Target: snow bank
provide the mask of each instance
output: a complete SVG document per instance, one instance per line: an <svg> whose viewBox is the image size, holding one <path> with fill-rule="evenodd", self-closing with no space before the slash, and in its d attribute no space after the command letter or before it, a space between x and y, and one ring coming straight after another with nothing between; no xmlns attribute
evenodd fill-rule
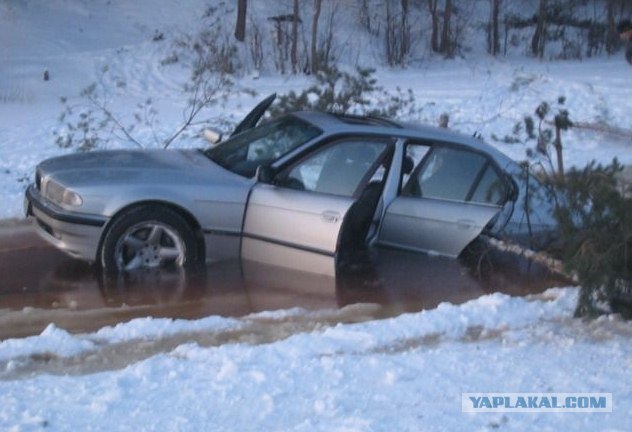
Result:
<svg viewBox="0 0 632 432"><path fill-rule="evenodd" d="M92 334L84 335L73 335L51 324L39 335L20 339L8 339L0 342L0 362L6 362L10 360L33 356L71 357L89 351L95 350L108 344L112 344L163 338L181 333L192 332L213 331L217 332L229 329L237 330L242 324L239 320L214 316L205 318L197 320L170 319L166 318L139 318L112 326L105 327Z"/></svg>
<svg viewBox="0 0 632 432"><path fill-rule="evenodd" d="M207 348L191 342L121 369L76 377L41 375L0 382L0 430L17 430L192 430L324 430L357 431L388 430L481 430L507 428L514 430L594 430L599 429L626 430L632 405L627 365L632 357L629 341L632 325L604 319L590 325L570 318L577 294L577 289L554 289L533 298L514 298L496 293L458 306L445 304L436 309L380 321L330 326L263 344L233 343ZM461 414L461 392L613 392L614 412L604 414ZM242 325L296 316L296 312L256 315L239 320L208 319L193 321L137 320L88 335L68 336L77 343L93 343L78 349L97 349L95 341L109 338L112 344L171 332L167 327L219 331ZM37 346L61 330L22 340L23 345ZM48 348L57 355L72 355L71 350ZM4 359L11 357L8 347L3 346ZM13 353L19 357L25 352L23 347Z"/></svg>
<svg viewBox="0 0 632 432"><path fill-rule="evenodd" d="M305 345L311 349L333 352L343 346L369 348L415 337L439 335L454 339L461 337L471 328L492 329L516 328L523 327L543 319L548 320L570 315L576 302L576 289L553 288L546 291L543 295L551 299L547 301L531 301L498 293L487 295L460 305L442 303L435 309L388 319L354 324L342 324L322 329L317 346L313 344ZM312 321L330 315L330 311L306 311L299 308L277 311L268 311L249 315L241 319L212 316L195 320L144 317L104 328L90 334L73 335L51 324L39 335L20 339L10 339L0 342L0 362L6 362L12 359L33 356L69 357L101 348L108 344L118 344L133 341L155 340L184 333L235 331L263 321L285 321L291 318L309 317ZM296 340L311 338L312 334L293 335Z"/></svg>
<svg viewBox="0 0 632 432"><path fill-rule="evenodd" d="M94 349L96 345L92 342L72 335L62 329L57 328L54 324L49 324L40 335L19 339L9 339L0 342L0 362L4 362L16 358L28 356L45 355L53 355L59 357L68 357L76 355L84 351Z"/></svg>
<svg viewBox="0 0 632 432"><path fill-rule="evenodd" d="M143 340L161 338L179 333L190 332L213 331L220 331L228 329L237 329L242 325L239 320L215 316L212 316L197 320L190 320L162 318L158 319L149 317L134 319L126 323L120 323L114 326L105 327L88 337L96 339L104 343L120 343L132 340Z"/></svg>

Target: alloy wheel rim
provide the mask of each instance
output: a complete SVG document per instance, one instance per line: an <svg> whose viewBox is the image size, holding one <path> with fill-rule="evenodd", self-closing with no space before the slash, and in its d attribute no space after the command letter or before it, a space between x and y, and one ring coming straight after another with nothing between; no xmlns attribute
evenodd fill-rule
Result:
<svg viewBox="0 0 632 432"><path fill-rule="evenodd" d="M141 269L163 267L168 266L183 267L185 260L185 244L178 232L168 225L155 221L137 223L127 229L120 237L115 246L114 256L119 270L130 271Z"/></svg>

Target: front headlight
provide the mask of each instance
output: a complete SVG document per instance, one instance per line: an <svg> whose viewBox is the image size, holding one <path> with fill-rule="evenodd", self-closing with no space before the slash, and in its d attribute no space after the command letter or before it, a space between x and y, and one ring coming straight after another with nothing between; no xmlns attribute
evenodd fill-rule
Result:
<svg viewBox="0 0 632 432"><path fill-rule="evenodd" d="M57 204L62 204L72 206L78 206L82 205L83 201L81 196L77 193L71 190L66 188L53 180L50 179L45 182L45 190L44 195L50 200Z"/></svg>
<svg viewBox="0 0 632 432"><path fill-rule="evenodd" d="M64 204L72 206L81 206L83 202L82 197L77 193L69 189L65 189L62 199L62 204Z"/></svg>

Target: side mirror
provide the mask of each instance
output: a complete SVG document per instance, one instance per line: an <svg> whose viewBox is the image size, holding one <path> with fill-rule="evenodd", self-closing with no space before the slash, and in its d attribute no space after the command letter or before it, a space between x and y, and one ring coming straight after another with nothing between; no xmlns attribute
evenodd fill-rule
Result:
<svg viewBox="0 0 632 432"><path fill-rule="evenodd" d="M264 183L272 183L275 175L275 170L269 165L261 165L257 168L256 175L257 181Z"/></svg>
<svg viewBox="0 0 632 432"><path fill-rule="evenodd" d="M210 144L214 145L218 144L221 140L222 138L222 134L214 130L210 129L204 129L203 131L203 135L206 140L209 141Z"/></svg>

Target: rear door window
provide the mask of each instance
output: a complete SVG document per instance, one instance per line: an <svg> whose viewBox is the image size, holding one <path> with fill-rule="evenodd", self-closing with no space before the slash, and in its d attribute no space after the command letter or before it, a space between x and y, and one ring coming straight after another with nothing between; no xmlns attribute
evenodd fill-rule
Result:
<svg viewBox="0 0 632 432"><path fill-rule="evenodd" d="M430 198L466 202L473 202L498 205L503 203L507 195L507 188L505 183L486 156L475 152L448 147L434 146L429 150L424 150L429 147L425 145L410 144L406 154L414 154L416 148L422 149L424 154L423 160L417 163L410 176L403 177L402 196Z"/></svg>

